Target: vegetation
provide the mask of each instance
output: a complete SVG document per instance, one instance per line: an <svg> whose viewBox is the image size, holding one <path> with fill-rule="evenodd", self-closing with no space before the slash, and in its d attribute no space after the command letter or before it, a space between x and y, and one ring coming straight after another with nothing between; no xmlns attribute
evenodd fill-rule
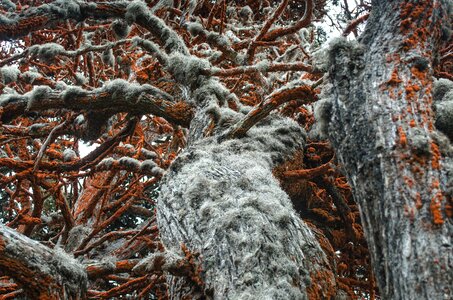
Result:
<svg viewBox="0 0 453 300"><path fill-rule="evenodd" d="M452 295L452 244L453 148L451 144L453 120L453 71L451 27L453 12L452 1L360 1L294 0L149 0L143 1L1 0L0 25L0 299L379 299L449 299ZM326 42L332 29L343 37Z"/></svg>

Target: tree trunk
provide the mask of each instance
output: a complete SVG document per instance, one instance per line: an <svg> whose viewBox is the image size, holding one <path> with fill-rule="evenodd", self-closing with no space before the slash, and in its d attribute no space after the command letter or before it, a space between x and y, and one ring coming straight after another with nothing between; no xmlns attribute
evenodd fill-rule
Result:
<svg viewBox="0 0 453 300"><path fill-rule="evenodd" d="M198 293L212 299L305 299L315 295L327 299L336 294L333 272L313 233L297 216L287 195L281 190L277 181L272 175L272 167L287 158L304 144L305 134L297 124L287 119L270 116L255 127L243 138L220 142L215 138L208 138L195 143L184 152L173 164L163 183L157 209L161 236L166 247L175 252L181 252L181 241L191 252L200 254L201 266L201 276L204 286ZM194 283L174 276L170 281L170 294L173 299L182 299L185 294L196 298Z"/></svg>
<svg viewBox="0 0 453 300"><path fill-rule="evenodd" d="M354 191L354 198L358 202L377 280L383 299L452 299L452 270L453 254L451 246L452 228L451 216L452 152L449 140L434 128L432 104L432 69L443 26L451 24L453 14L447 12L451 1L374 1L373 10L360 44L340 40L333 43L330 52L329 87L323 92L328 95L331 107L323 112L328 118L328 135L346 172Z"/></svg>

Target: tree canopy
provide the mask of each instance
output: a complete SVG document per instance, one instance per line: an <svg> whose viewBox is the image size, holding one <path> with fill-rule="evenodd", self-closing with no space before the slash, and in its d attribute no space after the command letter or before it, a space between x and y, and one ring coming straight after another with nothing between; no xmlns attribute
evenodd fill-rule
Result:
<svg viewBox="0 0 453 300"><path fill-rule="evenodd" d="M0 299L138 299L366 299L439 295L451 296L452 264L451 239L452 195L453 71L451 25L453 10L452 1L418 1L238 0L54 1L1 1L0 22ZM331 29L343 36L327 43ZM422 284L429 276L440 282Z"/></svg>

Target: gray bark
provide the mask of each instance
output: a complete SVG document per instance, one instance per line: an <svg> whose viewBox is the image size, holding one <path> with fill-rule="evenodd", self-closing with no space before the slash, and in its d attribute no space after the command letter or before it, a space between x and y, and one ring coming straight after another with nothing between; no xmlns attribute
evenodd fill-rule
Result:
<svg viewBox="0 0 453 300"><path fill-rule="evenodd" d="M321 114L327 124L328 135L347 174L348 180L353 187L354 198L358 202L380 292L383 299L451 299L453 278L452 225L447 206L451 204L451 192L453 163L451 145L446 137L433 128L434 120L431 106L432 66L437 47L439 43L442 21L449 26L453 14L446 8L452 1L375 1L373 10L360 44L340 40L332 43L330 53L329 87L324 90L330 105L324 105ZM403 26L405 20L409 21L410 27Z"/></svg>

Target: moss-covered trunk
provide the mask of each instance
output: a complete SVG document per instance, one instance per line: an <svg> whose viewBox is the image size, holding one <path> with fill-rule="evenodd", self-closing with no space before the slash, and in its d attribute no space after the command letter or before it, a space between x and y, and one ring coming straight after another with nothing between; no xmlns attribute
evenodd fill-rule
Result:
<svg viewBox="0 0 453 300"><path fill-rule="evenodd" d="M162 239L167 249L182 254L180 242L192 253L200 253L201 272L199 278L205 284L197 287L196 278L188 279L173 277L170 281L170 293L173 299L181 299L185 296L195 297L204 295L211 299L307 299L310 293L318 293L327 299L337 291L333 272L313 233L294 211L290 200L272 175L273 166L287 158L304 144L305 134L297 124L288 119L271 116L250 130L244 138L219 142L215 136L201 139L191 145L174 163L165 178L158 203L158 220ZM229 111L233 118L242 114Z"/></svg>

